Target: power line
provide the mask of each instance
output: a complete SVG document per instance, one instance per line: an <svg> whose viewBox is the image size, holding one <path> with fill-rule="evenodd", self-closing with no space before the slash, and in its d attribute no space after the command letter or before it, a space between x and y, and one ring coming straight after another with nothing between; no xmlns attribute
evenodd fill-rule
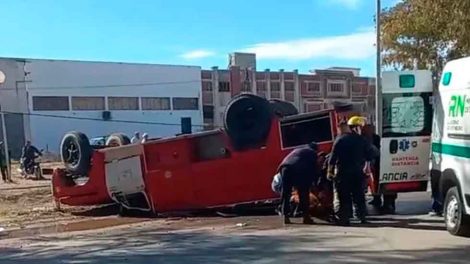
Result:
<svg viewBox="0 0 470 264"><path fill-rule="evenodd" d="M77 89L100 88L108 88L131 87L137 87L152 86L156 86L174 84L183 84L196 83L200 83L203 81L201 80L190 80L186 81L176 81L162 82L140 83L117 84L101 85L96 85L74 86L44 86L28 87L27 89L35 90L62 89ZM20 88L14 87L16 88L8 87L0 87L1 90L11 90L23 89L25 88Z"/></svg>
<svg viewBox="0 0 470 264"><path fill-rule="evenodd" d="M37 116L43 117L58 118L66 119L79 120L97 121L108 122L125 123L140 124L155 125L176 126L181 126L181 124L170 123L158 122L138 121L128 120L121 120L117 119L105 120L98 118L83 117L71 116L66 116L49 114L29 113L14 112L6 111L0 111L1 113L8 114L16 115ZM202 124L192 124L192 126L200 127L204 127L204 125Z"/></svg>

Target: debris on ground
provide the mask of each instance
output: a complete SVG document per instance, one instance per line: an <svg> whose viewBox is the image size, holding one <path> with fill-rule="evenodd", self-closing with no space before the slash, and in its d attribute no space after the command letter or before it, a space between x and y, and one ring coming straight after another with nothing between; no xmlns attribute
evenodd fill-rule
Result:
<svg viewBox="0 0 470 264"><path fill-rule="evenodd" d="M25 179L17 170L19 164L12 164L12 183L0 183L0 225L3 229L8 230L18 228L24 228L28 226L55 223L59 221L66 221L87 218L79 213L90 209L90 207L70 207L64 206L61 211L56 210L51 191L51 182L50 184L51 175L44 175L46 180L39 180ZM41 163L42 168L53 168L61 166L61 163Z"/></svg>

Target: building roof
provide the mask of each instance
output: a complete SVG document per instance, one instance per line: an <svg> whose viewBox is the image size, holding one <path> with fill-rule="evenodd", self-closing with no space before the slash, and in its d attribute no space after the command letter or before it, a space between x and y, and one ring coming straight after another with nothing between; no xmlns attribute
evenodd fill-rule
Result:
<svg viewBox="0 0 470 264"><path fill-rule="evenodd" d="M126 62L108 61L104 61L82 60L60 59L55 59L33 58L28 58L8 57L0 57L0 60L12 60L20 62L44 61L57 62L66 62L87 63L112 64L136 65L156 66L177 67L186 67L201 68L201 66L191 65L187 65L165 64L154 63L132 62Z"/></svg>

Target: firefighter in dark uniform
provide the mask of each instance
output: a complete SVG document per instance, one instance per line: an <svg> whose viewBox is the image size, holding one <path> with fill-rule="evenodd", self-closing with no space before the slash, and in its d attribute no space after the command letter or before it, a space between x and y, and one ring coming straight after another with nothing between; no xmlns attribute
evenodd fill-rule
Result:
<svg viewBox="0 0 470 264"><path fill-rule="evenodd" d="M396 209L395 208L395 202L397 198L397 193L383 193L383 202L382 204L381 194L377 194L373 196L373 200L369 204L373 205L375 208L379 209L381 213L388 214L394 214ZM366 125L364 128L364 137L371 143L380 151L380 145L381 137L374 132L374 126L370 125ZM374 177L375 187L378 188L380 177L379 172L380 174L380 156L373 160L372 165L374 173Z"/></svg>
<svg viewBox="0 0 470 264"><path fill-rule="evenodd" d="M338 218L338 224L343 225L349 225L350 213L352 209L353 200L357 207L357 216L363 224L367 222L366 217L367 212L364 189L365 179L364 169L367 161L370 161L378 155L378 150L361 136L362 128L365 124L364 118L357 116L353 116L348 120L348 124L352 131L341 135L335 140L332 150L329 162L328 177L334 180L339 202L339 206L337 214ZM336 167L336 174L334 171Z"/></svg>
<svg viewBox="0 0 470 264"><path fill-rule="evenodd" d="M368 124L364 126L363 135L366 140L368 140L368 142L372 144L380 151L380 140L381 142L380 136L377 135L374 131L374 126ZM379 156L371 162L371 164L373 175L374 185L374 189L378 190L379 182L378 184L380 177L379 178L380 166L380 156ZM379 194L374 194L373 199L369 204L374 206L375 208L380 209L382 205L381 195Z"/></svg>
<svg viewBox="0 0 470 264"><path fill-rule="evenodd" d="M318 180L319 169L317 165L317 152L318 148L316 143L312 142L306 147L302 147L294 150L287 156L284 159L281 163L278 170L281 175L282 187L281 197L282 205L282 214L284 218L284 224L290 224L289 214L290 212L290 203L293 186L297 189L299 196L299 209L302 211L304 224L312 224L314 223L309 214L309 194L311 185Z"/></svg>

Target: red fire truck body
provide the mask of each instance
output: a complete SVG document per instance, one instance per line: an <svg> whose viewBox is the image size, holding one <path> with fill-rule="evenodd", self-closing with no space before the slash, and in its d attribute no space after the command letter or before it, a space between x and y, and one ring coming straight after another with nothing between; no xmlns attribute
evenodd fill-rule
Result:
<svg viewBox="0 0 470 264"><path fill-rule="evenodd" d="M331 149L336 132L337 114L332 109L320 112L296 115L283 118L273 117L266 139L257 146L240 150L235 147L228 133L223 129L151 141L141 144L135 144L92 150L89 155L81 158L89 159L87 169L78 179L66 169L55 169L52 182L54 199L58 203L72 205L94 205L115 202L127 209L136 209L155 212L179 211L219 207L277 199L278 195L271 190L271 183L280 162L293 149L313 141L319 143L320 150L328 153ZM74 147L83 152L89 147L83 141ZM82 135L72 134L76 138L85 137Z"/></svg>

